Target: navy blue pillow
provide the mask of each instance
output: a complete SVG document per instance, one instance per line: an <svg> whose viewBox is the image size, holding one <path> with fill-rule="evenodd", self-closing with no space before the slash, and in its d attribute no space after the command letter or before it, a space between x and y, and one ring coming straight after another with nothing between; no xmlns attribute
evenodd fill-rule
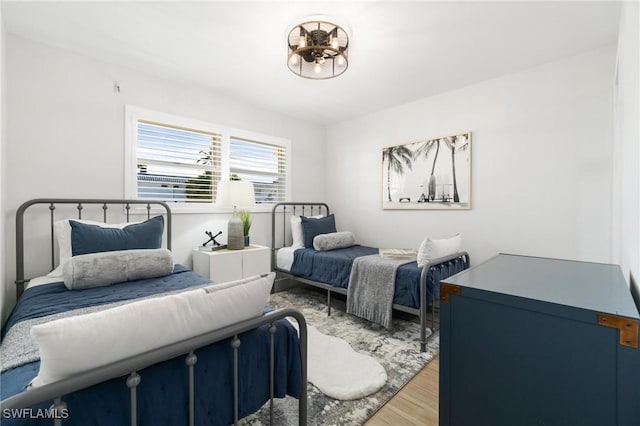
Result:
<svg viewBox="0 0 640 426"><path fill-rule="evenodd" d="M69 221L71 228L71 242L72 256L101 252L136 249L154 249L161 248L164 224L164 220L163 216L158 216L141 223L129 225L121 229L115 228L104 228L100 226L81 223L73 220Z"/></svg>
<svg viewBox="0 0 640 426"><path fill-rule="evenodd" d="M328 216L323 218L310 218L301 216L301 221L304 245L307 248L313 248L313 240L317 235L337 232L335 224L335 218L332 213Z"/></svg>

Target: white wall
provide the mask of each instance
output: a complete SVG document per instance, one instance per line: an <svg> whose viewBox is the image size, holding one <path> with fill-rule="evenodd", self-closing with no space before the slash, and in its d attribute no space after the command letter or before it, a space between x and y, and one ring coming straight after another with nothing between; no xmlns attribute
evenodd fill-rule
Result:
<svg viewBox="0 0 640 426"><path fill-rule="evenodd" d="M327 195L340 229L354 231L359 242L386 247L417 248L426 234L438 238L462 232L464 250L469 251L474 265L500 252L604 262L611 261L610 236L612 160L611 155L613 78L615 51L613 46L375 113L329 127L327 131ZM472 130L472 209L468 211L402 211L381 209L381 147L462 132Z"/></svg>
<svg viewBox="0 0 640 426"><path fill-rule="evenodd" d="M37 197L67 197L122 198L124 194L124 105L128 104L289 139L292 143L292 191L294 199L324 199L324 128L253 107L199 87L164 80L157 77L110 65L57 48L34 42L9 34L7 38L7 118L8 145L6 154L7 172L12 181L6 192L5 210L9 248L14 246L13 222L17 207L26 200ZM174 216L174 252L177 262L191 266L191 249L206 240L204 230L225 230L229 214L183 214ZM270 216L266 213L255 214L251 232L252 242L259 244L270 243ZM6 281L11 282L15 279L13 253L7 259ZM114 92L115 80L120 81L121 93Z"/></svg>
<svg viewBox="0 0 640 426"><path fill-rule="evenodd" d="M615 141L613 149L616 166L614 176L613 224L612 226L615 236L613 249L619 257L625 278L629 281L631 273L637 283L640 278L640 158L639 140L640 112L639 106L640 92L639 77L640 73L639 62L640 43L639 22L640 7L638 2L624 2L622 6L618 48L617 68L618 72L615 93Z"/></svg>
<svg viewBox="0 0 640 426"><path fill-rule="evenodd" d="M5 66L6 62L5 57L5 32L4 23L2 15L2 7L0 7L0 275L3 285L0 285L0 320L4 320L5 314L4 309L5 293L7 286L4 279L5 275L6 256L5 255L6 251L5 230L6 216L4 208L4 204L6 180L5 175L6 171L5 162L5 150L6 140L5 133L6 129L5 122Z"/></svg>

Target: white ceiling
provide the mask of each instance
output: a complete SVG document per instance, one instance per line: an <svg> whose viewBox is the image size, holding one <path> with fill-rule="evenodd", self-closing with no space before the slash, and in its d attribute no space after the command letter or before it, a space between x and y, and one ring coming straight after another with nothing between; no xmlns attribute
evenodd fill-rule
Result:
<svg viewBox="0 0 640 426"><path fill-rule="evenodd" d="M164 77L204 85L215 91L266 109L320 124L329 124L503 75L616 42L620 5L615 1L593 2L451 2L283 2L12 2L4 0L1 6L7 31L28 38L68 48L85 55ZM327 14L347 23L351 30L350 68L339 78L322 81L304 79L291 74L286 65L286 31L300 19L313 14Z"/></svg>

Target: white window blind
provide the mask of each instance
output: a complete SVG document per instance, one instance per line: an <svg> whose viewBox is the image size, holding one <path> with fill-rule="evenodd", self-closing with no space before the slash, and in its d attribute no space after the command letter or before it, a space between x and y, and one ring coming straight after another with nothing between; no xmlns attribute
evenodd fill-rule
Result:
<svg viewBox="0 0 640 426"><path fill-rule="evenodd" d="M158 199L171 202L210 203L215 200L217 182L220 180L222 168L222 134L213 133L147 121L139 120L137 124L136 138L137 180L137 198L148 199Z"/></svg>
<svg viewBox="0 0 640 426"><path fill-rule="evenodd" d="M289 200L291 187L290 176L290 141L286 139L179 116L127 105L125 109L125 197L162 200L173 203L172 210L179 213L194 213L226 211L224 207L215 206L217 186L220 181L230 179L233 174L254 184L257 205L252 210L267 211L270 204Z"/></svg>
<svg viewBox="0 0 640 426"><path fill-rule="evenodd" d="M231 136L230 141L230 173L237 175L244 181L254 182L255 198L257 204L269 204L286 201L287 183L287 150L284 146L249 140Z"/></svg>

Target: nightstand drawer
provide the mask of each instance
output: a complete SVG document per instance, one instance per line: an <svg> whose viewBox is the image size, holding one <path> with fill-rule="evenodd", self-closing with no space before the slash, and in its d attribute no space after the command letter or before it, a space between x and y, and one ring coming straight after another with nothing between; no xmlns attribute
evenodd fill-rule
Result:
<svg viewBox="0 0 640 426"><path fill-rule="evenodd" d="M270 272L270 262L269 249L266 247L254 250L248 250L242 255L243 263L242 267L243 269L243 277L246 277L255 275L259 275Z"/></svg>
<svg viewBox="0 0 640 426"><path fill-rule="evenodd" d="M198 273L205 276L218 283L236 280L254 275L260 275L270 272L270 248L263 246L252 245L242 250L227 250L207 251L193 250L193 270Z"/></svg>

